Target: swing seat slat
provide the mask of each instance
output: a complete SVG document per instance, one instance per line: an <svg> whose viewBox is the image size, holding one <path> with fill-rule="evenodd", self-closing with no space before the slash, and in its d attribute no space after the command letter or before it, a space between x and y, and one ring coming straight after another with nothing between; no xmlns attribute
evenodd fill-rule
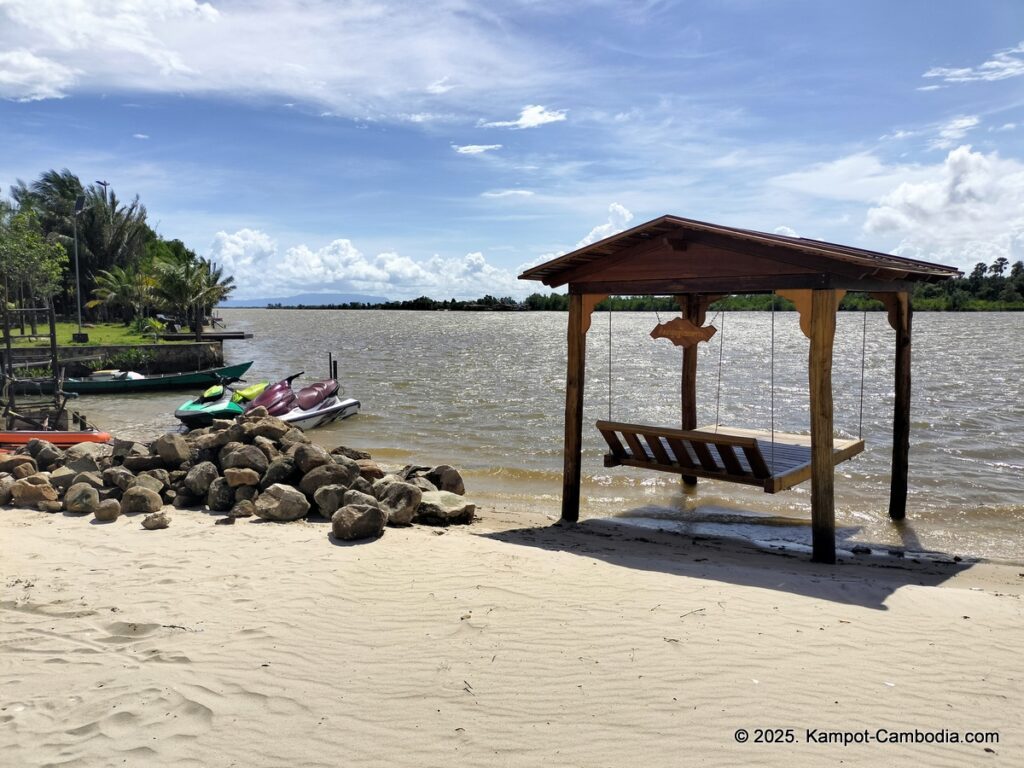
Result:
<svg viewBox="0 0 1024 768"><path fill-rule="evenodd" d="M610 451L604 458L605 467L630 466L763 487L765 492L773 493L790 488L809 479L811 472L810 436L778 432L765 431L717 427L704 427L697 430L681 430L598 420L597 427L608 444ZM863 451L864 441L859 439L834 439L833 444L833 463L838 464Z"/></svg>

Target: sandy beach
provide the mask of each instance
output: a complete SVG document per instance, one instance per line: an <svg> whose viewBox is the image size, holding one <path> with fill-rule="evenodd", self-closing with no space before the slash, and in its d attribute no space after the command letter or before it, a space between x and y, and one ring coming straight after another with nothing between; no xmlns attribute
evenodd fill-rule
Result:
<svg viewBox="0 0 1024 768"><path fill-rule="evenodd" d="M647 532L590 520L571 530L551 527L552 519L517 509L484 509L472 526L389 528L380 540L342 546L329 541L327 521L278 524L242 519L228 527L204 512L174 511L170 529L146 532L134 516L103 525L81 517L7 508L0 511L0 691L0 763L13 766L300 766L571 765L587 766L770 765L1019 765L1022 736L1024 567L998 564L915 563L878 555L827 567L733 542ZM919 732L918 743L877 743L893 732ZM997 732L998 743L964 743L969 733ZM873 743L816 743L819 738L867 739Z"/></svg>

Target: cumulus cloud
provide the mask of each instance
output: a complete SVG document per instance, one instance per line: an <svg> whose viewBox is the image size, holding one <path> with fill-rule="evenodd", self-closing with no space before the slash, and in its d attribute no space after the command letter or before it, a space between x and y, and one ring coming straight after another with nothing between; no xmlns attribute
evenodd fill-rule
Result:
<svg viewBox="0 0 1024 768"><path fill-rule="evenodd" d="M634 217L633 213L616 201L609 205L607 221L594 227L589 233L576 244L577 249L625 230Z"/></svg>
<svg viewBox="0 0 1024 768"><path fill-rule="evenodd" d="M939 261L964 268L980 261L989 263L1001 255L1014 262L1024 257L1024 164L1015 160L1002 158L996 153L984 154L964 145L950 151L932 180L900 183L883 196L877 205L869 210L864 227L869 234L900 237L896 254Z"/></svg>
<svg viewBox="0 0 1024 768"><path fill-rule="evenodd" d="M26 50L15 50L0 53L0 98L29 101L63 97L76 79L75 70L50 59L38 56Z"/></svg>
<svg viewBox="0 0 1024 768"><path fill-rule="evenodd" d="M491 151L497 150L502 148L502 144L480 145L457 145L453 144L452 147L457 153L474 155L481 154Z"/></svg>
<svg viewBox="0 0 1024 768"><path fill-rule="evenodd" d="M799 237L798 233L793 229L785 225L781 225L773 229L773 233L779 235L796 238Z"/></svg>
<svg viewBox="0 0 1024 768"><path fill-rule="evenodd" d="M1024 41L1015 47L996 52L992 57L981 64L973 67L935 67L925 72L923 78L938 78L947 83L959 83L981 81L996 81L1024 75Z"/></svg>
<svg viewBox="0 0 1024 768"><path fill-rule="evenodd" d="M938 135L929 142L929 149L948 149L952 147L965 137L968 132L981 123L979 117L971 115L957 116L941 126L938 131Z"/></svg>
<svg viewBox="0 0 1024 768"><path fill-rule="evenodd" d="M521 111L520 116L516 120L488 122L481 122L482 127L505 127L515 129L523 129L537 127L544 124L566 120L567 110L549 110L541 105L527 105Z"/></svg>
<svg viewBox="0 0 1024 768"><path fill-rule="evenodd" d="M210 246L209 256L236 277L239 298L272 295L286 295L311 290L382 294L392 298L411 298L422 295L437 297L477 297L488 293L498 295L523 295L525 288L509 270L490 264L481 252L472 252L460 258L436 255L422 262L393 252L385 252L372 256L365 255L349 239L339 238L317 249L301 243L281 252L275 240L261 230L243 229L234 233L218 232Z"/></svg>

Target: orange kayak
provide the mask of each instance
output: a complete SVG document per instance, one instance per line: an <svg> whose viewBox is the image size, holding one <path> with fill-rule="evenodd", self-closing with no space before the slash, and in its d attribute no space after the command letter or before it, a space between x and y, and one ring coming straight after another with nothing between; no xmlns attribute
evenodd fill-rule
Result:
<svg viewBox="0 0 1024 768"><path fill-rule="evenodd" d="M19 430L17 431L0 431L0 445L23 445L34 439L44 440L50 442L59 447L64 447L86 442L106 443L112 440L110 433L95 431L39 431Z"/></svg>

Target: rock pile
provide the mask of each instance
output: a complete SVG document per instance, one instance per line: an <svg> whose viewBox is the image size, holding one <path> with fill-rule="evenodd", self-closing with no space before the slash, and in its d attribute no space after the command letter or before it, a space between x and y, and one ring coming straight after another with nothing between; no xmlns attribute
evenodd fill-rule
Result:
<svg viewBox="0 0 1024 768"><path fill-rule="evenodd" d="M305 433L258 409L234 421L215 421L212 426L181 434L167 433L150 444L116 440L113 445L82 443L63 451L44 440L33 440L16 454L0 456L0 503L93 516L99 521L113 521L120 515L143 514L146 529L167 528L171 521L163 506L185 509L204 507L233 519L254 516L271 521L285 522L302 519L313 511L331 522L333 537L344 541L379 537L387 526L464 524L473 521L476 506L466 500L463 478L452 466L407 466L398 472L386 473L368 453L341 446L329 451L310 442Z"/></svg>

